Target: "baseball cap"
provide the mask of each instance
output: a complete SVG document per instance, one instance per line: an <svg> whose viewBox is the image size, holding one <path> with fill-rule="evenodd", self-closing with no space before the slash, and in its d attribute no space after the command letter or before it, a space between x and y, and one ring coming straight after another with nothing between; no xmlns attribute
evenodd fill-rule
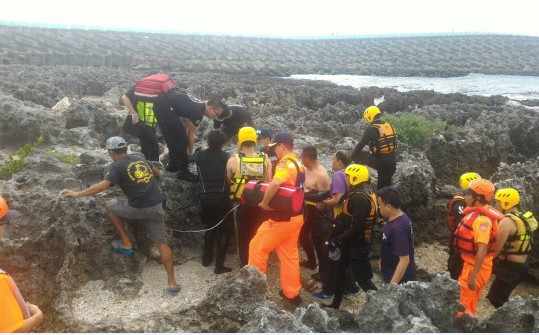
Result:
<svg viewBox="0 0 539 335"><path fill-rule="evenodd" d="M273 146L277 144L286 144L290 146L293 146L294 141L292 136L290 133L284 132L280 132L275 135L274 142L269 145Z"/></svg>
<svg viewBox="0 0 539 335"><path fill-rule="evenodd" d="M127 145L126 140L123 138L118 136L114 136L107 139L106 144L105 146L107 150L112 150L116 149L125 148Z"/></svg>
<svg viewBox="0 0 539 335"><path fill-rule="evenodd" d="M266 128L261 128L256 130L257 137L258 139L265 138L270 138L271 140L272 135L270 129Z"/></svg>

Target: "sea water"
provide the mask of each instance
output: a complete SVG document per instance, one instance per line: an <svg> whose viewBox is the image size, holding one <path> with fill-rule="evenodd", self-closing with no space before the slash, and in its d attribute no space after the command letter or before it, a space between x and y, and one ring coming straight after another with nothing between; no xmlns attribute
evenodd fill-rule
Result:
<svg viewBox="0 0 539 335"><path fill-rule="evenodd" d="M321 80L329 81L339 85L350 86L358 89L373 86L384 88L392 88L403 92L415 90L432 90L442 93L460 93L470 95L480 95L485 96L498 95L502 95L515 100L539 99L539 77L533 76L495 75L470 74L466 76L442 78L434 77L394 77L372 76L344 75L322 75L310 74L308 75L293 75L289 78L296 79Z"/></svg>

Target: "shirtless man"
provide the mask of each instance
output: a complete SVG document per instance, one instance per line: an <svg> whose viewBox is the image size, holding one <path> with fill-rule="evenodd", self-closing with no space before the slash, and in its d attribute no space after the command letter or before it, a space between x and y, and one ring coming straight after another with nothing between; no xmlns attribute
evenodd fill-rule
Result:
<svg viewBox="0 0 539 335"><path fill-rule="evenodd" d="M320 266L319 271L323 272L324 268L323 255L324 242L329 229L328 222L325 211L316 209L316 203L326 198L330 187L330 182L328 172L319 162L317 156L317 149L313 146L307 146L302 149L300 157L305 168L306 177L305 184L305 217L304 224L300 233L299 241L307 256L307 260L299 262L301 266L314 270L317 265L315 254L315 250Z"/></svg>

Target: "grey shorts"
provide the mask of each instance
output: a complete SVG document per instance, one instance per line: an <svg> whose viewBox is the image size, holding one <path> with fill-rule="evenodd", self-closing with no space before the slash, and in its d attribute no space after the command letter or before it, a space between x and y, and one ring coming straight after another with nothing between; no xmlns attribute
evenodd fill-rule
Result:
<svg viewBox="0 0 539 335"><path fill-rule="evenodd" d="M106 206L110 212L124 219L135 220L145 225L150 239L155 242L165 244L166 242L164 222L164 211L161 203L151 207L143 208L136 208L129 206L127 199L114 199L107 201Z"/></svg>

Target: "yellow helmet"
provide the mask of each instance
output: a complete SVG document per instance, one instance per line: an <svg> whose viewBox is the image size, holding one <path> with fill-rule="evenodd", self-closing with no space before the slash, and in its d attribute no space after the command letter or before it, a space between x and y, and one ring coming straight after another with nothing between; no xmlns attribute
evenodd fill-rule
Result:
<svg viewBox="0 0 539 335"><path fill-rule="evenodd" d="M511 208L519 204L520 200L520 196L517 190L516 190L512 188L504 188L506 189L501 189L496 192L495 196L495 200L496 200L500 201L501 207L502 209L506 210Z"/></svg>
<svg viewBox="0 0 539 335"><path fill-rule="evenodd" d="M349 181L352 186L356 185L358 184L369 180L369 173L367 167L363 165L357 164L351 164L345 169L344 173L349 177Z"/></svg>
<svg viewBox="0 0 539 335"><path fill-rule="evenodd" d="M470 182L474 180L481 179L481 176L478 174L474 172L467 172L469 173L465 173L460 176L460 188L463 189L467 189Z"/></svg>
<svg viewBox="0 0 539 335"><path fill-rule="evenodd" d="M367 120L370 123L372 123L376 115L380 114L380 111L378 107L374 106L370 106L364 111L363 118Z"/></svg>
<svg viewBox="0 0 539 335"><path fill-rule="evenodd" d="M256 130L252 127L243 127L239 130L238 135L238 141L237 145L240 146L245 142L247 141L251 141L255 143L257 142L257 137Z"/></svg>

